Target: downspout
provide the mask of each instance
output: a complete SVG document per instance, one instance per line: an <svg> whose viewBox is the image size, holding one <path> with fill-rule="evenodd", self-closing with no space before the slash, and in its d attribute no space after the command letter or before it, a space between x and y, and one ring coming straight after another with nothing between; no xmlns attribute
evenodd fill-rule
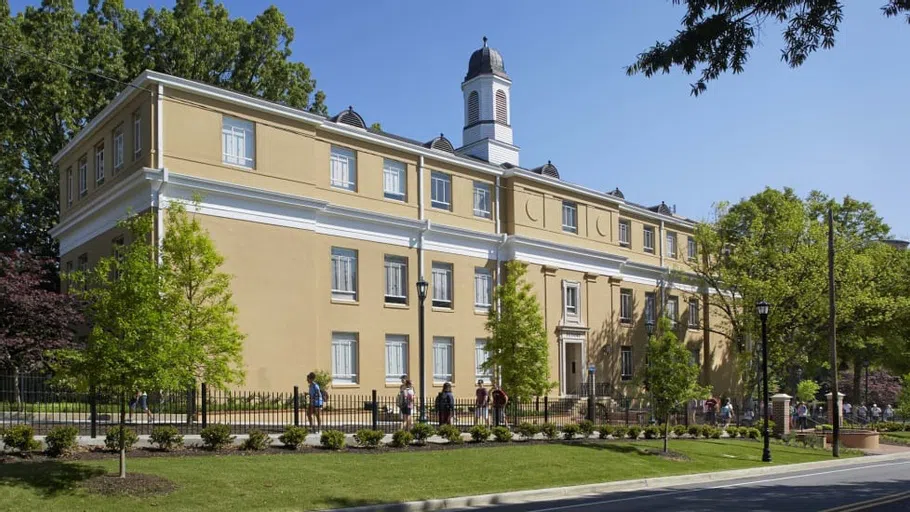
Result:
<svg viewBox="0 0 910 512"><path fill-rule="evenodd" d="M418 156L417 175L418 199L418 220L425 221L424 200L424 183L423 185L424 155ZM418 256L418 279L424 279L424 250L423 250L425 231L430 228L428 221L423 228L419 231L417 248Z"/></svg>
<svg viewBox="0 0 910 512"><path fill-rule="evenodd" d="M164 187L168 180L168 173L164 161L163 119L164 87L162 84L158 84L156 100L155 116L156 132L156 166L161 174L161 180L155 192L156 214L157 254L158 264L162 263L163 240L165 232L164 217L162 210L166 197L164 193Z"/></svg>
<svg viewBox="0 0 910 512"><path fill-rule="evenodd" d="M665 224L663 220L661 220L659 226L659 236L660 258L659 266L663 269L665 260ZM666 283L662 281L660 290L661 296L661 311L666 303L666 295L665 291L666 287Z"/></svg>
<svg viewBox="0 0 910 512"><path fill-rule="evenodd" d="M502 262L502 252L508 239L508 234L501 233L501 216L502 210L500 202L500 196L501 177L496 175L495 182L495 195L494 193L496 207L495 226L495 230L496 234L501 236L500 242L497 247L496 254L496 285L497 289L501 286L503 269ZM496 308L497 320L501 315L501 301L497 295L496 304ZM498 370L495 376L498 386L502 386L501 370Z"/></svg>

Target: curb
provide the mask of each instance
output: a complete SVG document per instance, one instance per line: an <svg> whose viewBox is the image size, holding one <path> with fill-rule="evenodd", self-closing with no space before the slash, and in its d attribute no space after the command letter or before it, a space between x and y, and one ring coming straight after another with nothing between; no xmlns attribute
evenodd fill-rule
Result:
<svg viewBox="0 0 910 512"><path fill-rule="evenodd" d="M743 469L726 471L620 481L553 488L519 491L388 504L362 506L349 508L333 509L326 512L418 512L465 509L473 507L496 506L529 503L554 500L562 498L580 498L600 494L662 488L702 483L727 481L772 474L777 475L800 472L807 470L856 465L905 459L910 459L910 453L867 456L845 459Z"/></svg>

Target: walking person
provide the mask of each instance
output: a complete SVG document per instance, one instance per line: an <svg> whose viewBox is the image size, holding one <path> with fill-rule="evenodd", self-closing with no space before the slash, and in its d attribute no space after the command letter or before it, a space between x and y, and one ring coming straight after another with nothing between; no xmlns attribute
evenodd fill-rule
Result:
<svg viewBox="0 0 910 512"><path fill-rule="evenodd" d="M716 410L718 402L713 396L705 401L705 423L713 426L716 422Z"/></svg>
<svg viewBox="0 0 910 512"><path fill-rule="evenodd" d="M852 414L852 406L848 401L844 401L843 406L843 419L851 421L853 421Z"/></svg>
<svg viewBox="0 0 910 512"><path fill-rule="evenodd" d="M804 402L800 402L798 406L796 411L797 417L798 429L804 430L808 427L807 421L808 407Z"/></svg>
<svg viewBox="0 0 910 512"><path fill-rule="evenodd" d="M721 409L721 416L723 424L723 428L726 429L729 425L732 419L733 415L733 407L729 398L725 403Z"/></svg>
<svg viewBox="0 0 910 512"><path fill-rule="evenodd" d="M856 411L856 415L858 420L860 424L865 425L867 422L868 412L866 407L864 404L860 404Z"/></svg>
<svg viewBox="0 0 910 512"><path fill-rule="evenodd" d="M891 405L887 404L883 411L883 421L892 421L894 417L894 411Z"/></svg>
<svg viewBox="0 0 910 512"><path fill-rule="evenodd" d="M743 421L744 425L748 427L752 427L753 425L754 415L754 411L751 409L747 409L744 413Z"/></svg>
<svg viewBox="0 0 910 512"><path fill-rule="evenodd" d="M400 410L402 422L402 429L409 430L412 425L412 414L415 401L415 393L412 382L406 378L399 393L398 404Z"/></svg>
<svg viewBox="0 0 910 512"><path fill-rule="evenodd" d="M881 408L877 406L874 402L870 411L871 412L872 422L875 423L879 422L881 420L882 410Z"/></svg>
<svg viewBox="0 0 910 512"><path fill-rule="evenodd" d="M489 416L488 412L490 399L489 392L485 387L483 379L478 379L477 384L477 388L475 392L475 425L481 423L486 426L489 426Z"/></svg>
<svg viewBox="0 0 910 512"><path fill-rule="evenodd" d="M509 400L507 395L497 383L493 385L492 397L495 419L495 426L505 426L506 424L504 414L505 408Z"/></svg>
<svg viewBox="0 0 910 512"><path fill-rule="evenodd" d="M452 424L454 417L455 400L452 391L452 387L450 383L446 382L443 386L443 388L437 396L435 405L437 410L439 425Z"/></svg>
<svg viewBox="0 0 910 512"><path fill-rule="evenodd" d="M310 372L306 378L308 385L308 393L307 416L309 426L312 431L315 417L316 428L314 432L317 435L321 433L321 413L324 403L324 397L323 392L319 385L315 380L316 376L314 372Z"/></svg>

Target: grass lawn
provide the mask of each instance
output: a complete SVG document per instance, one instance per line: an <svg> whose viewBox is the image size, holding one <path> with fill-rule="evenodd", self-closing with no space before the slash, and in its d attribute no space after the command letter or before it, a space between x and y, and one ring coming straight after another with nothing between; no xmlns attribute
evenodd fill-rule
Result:
<svg viewBox="0 0 910 512"><path fill-rule="evenodd" d="M902 431L898 432L885 432L880 435L884 436L893 437L905 439L910 440L910 431Z"/></svg>
<svg viewBox="0 0 910 512"><path fill-rule="evenodd" d="M668 460L642 451L642 447L660 447L660 441L628 443L511 445L441 451L386 452L378 454L324 453L248 456L148 458L128 460L128 471L156 474L174 481L180 488L169 495L150 498L106 497L86 494L76 483L97 473L116 471L116 461L13 463L0 465L0 502L6 510L219 510L305 510L456 496L681 474L747 468L761 465L761 443L731 440L671 441L670 449L689 456L689 461ZM775 465L830 459L830 452L775 445L771 447Z"/></svg>

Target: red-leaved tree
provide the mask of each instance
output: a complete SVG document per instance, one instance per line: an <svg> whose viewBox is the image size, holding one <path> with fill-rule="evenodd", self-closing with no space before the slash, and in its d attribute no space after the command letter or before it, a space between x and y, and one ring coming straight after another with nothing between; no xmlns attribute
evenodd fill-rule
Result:
<svg viewBox="0 0 910 512"><path fill-rule="evenodd" d="M19 374L40 369L47 363L52 351L73 346L76 340L75 329L82 321L81 309L73 297L57 292L50 269L51 261L36 258L25 252L0 253L0 369L12 373L15 399L17 406L21 405L21 392L19 388Z"/></svg>

